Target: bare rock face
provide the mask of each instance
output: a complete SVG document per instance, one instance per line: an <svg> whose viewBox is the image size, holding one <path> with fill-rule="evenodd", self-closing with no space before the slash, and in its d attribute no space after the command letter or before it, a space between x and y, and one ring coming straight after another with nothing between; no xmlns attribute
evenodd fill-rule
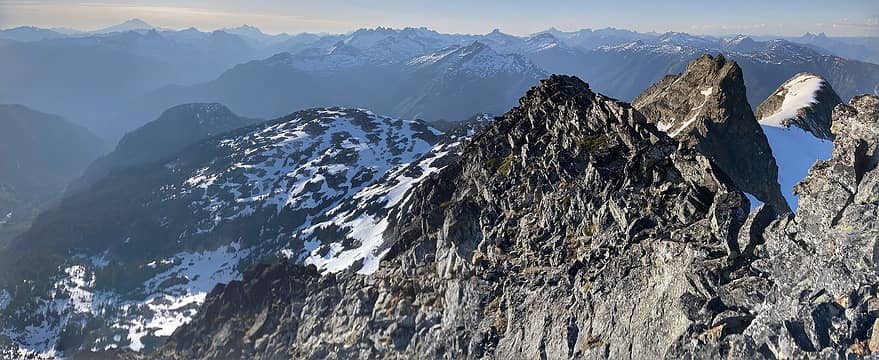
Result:
<svg viewBox="0 0 879 360"><path fill-rule="evenodd" d="M676 76L669 76L652 86L636 98L633 105L661 130L687 147L698 150L717 164L739 188L773 207L780 213L790 212L790 208L784 199L777 181L778 170L769 145L748 103L741 68L733 61L727 61L721 54L716 57L704 55L689 64L684 73Z"/></svg>
<svg viewBox="0 0 879 360"><path fill-rule="evenodd" d="M760 123L767 123L767 125L787 127L796 126L808 132L821 139L832 140L834 136L831 130L832 114L835 107L843 102L827 81L818 75L807 73L798 73L783 84L770 96L759 105L755 114Z"/></svg>
<svg viewBox="0 0 879 360"><path fill-rule="evenodd" d="M412 190L406 203L398 208L384 237L393 243L380 268L369 277L347 273L320 275L314 270L284 262L250 271L243 279L215 289L193 322L177 330L157 357L200 358L365 358L388 357L419 358L651 358L671 356L692 342L714 341L743 332L754 316L746 309L763 301L761 290L769 283L749 270L754 246L739 246L739 230L747 220L748 201L707 158L678 144L651 125L631 106L594 93L576 77L553 76L528 92L517 107L490 124L465 144L461 158ZM756 233L763 220L750 220Z"/></svg>

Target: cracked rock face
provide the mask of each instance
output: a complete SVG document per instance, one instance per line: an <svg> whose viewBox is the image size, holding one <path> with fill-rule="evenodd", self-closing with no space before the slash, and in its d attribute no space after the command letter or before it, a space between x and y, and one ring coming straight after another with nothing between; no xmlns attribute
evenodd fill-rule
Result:
<svg viewBox="0 0 879 360"><path fill-rule="evenodd" d="M741 190L752 194L763 202L771 205L780 213L789 212L790 208L784 199L777 181L778 169L768 142L748 103L741 68L733 61L728 61L721 54L716 57L703 55L689 64L684 73L676 76L671 75L650 87L635 99L633 105L661 130L666 132L685 146L696 149L704 154L717 164Z"/></svg>
<svg viewBox="0 0 879 360"><path fill-rule="evenodd" d="M793 125L802 129L821 139L833 140L834 136L831 130L832 114L835 107L843 102L826 80L817 75L808 73L798 73L783 84L756 108L755 115L760 122L787 128Z"/></svg>

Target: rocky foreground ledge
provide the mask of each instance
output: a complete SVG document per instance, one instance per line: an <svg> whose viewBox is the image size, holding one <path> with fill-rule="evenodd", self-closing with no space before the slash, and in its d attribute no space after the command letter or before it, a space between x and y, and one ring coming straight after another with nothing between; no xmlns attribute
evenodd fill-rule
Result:
<svg viewBox="0 0 879 360"><path fill-rule="evenodd" d="M851 358L879 352L879 306L877 270L879 234L879 97L860 96L834 110L835 149L831 160L816 164L798 190L802 200L797 214L779 219L767 206L748 213L748 200L708 158L679 145L630 106L593 92L576 77L553 76L527 93L516 107L465 143L462 158L418 186L395 216L384 237L396 240L379 269L371 277L347 273L320 275L315 269L285 262L253 268L239 281L216 287L191 323L178 329L154 358L727 358Z"/></svg>

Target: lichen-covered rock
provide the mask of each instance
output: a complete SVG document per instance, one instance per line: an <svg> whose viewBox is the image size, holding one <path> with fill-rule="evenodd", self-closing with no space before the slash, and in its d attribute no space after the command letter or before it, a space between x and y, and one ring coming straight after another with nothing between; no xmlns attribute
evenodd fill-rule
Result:
<svg viewBox="0 0 879 360"><path fill-rule="evenodd" d="M778 169L769 144L754 115L748 102L741 68L733 61L728 61L721 54L715 57L704 55L689 63L684 73L677 75L670 75L646 90L634 100L633 105L661 130L666 132L685 146L696 149L714 161L732 180L736 186L775 208L778 213L790 212L790 208L782 195L778 180Z"/></svg>

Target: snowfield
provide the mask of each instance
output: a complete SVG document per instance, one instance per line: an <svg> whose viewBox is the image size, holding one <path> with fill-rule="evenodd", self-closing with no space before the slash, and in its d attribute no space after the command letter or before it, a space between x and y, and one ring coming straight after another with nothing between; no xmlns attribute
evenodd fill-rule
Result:
<svg viewBox="0 0 879 360"><path fill-rule="evenodd" d="M802 110L811 106L817 102L817 94L825 85L824 79L811 74L803 73L796 76L782 84L779 91L772 96L783 97L781 105L778 110L770 115L758 120L768 140L778 167L779 181L782 192L792 210L796 210L798 203L798 196L793 193L793 187L807 176L809 170L816 161L829 159L832 152L833 142L816 137L790 121L800 115Z"/></svg>

